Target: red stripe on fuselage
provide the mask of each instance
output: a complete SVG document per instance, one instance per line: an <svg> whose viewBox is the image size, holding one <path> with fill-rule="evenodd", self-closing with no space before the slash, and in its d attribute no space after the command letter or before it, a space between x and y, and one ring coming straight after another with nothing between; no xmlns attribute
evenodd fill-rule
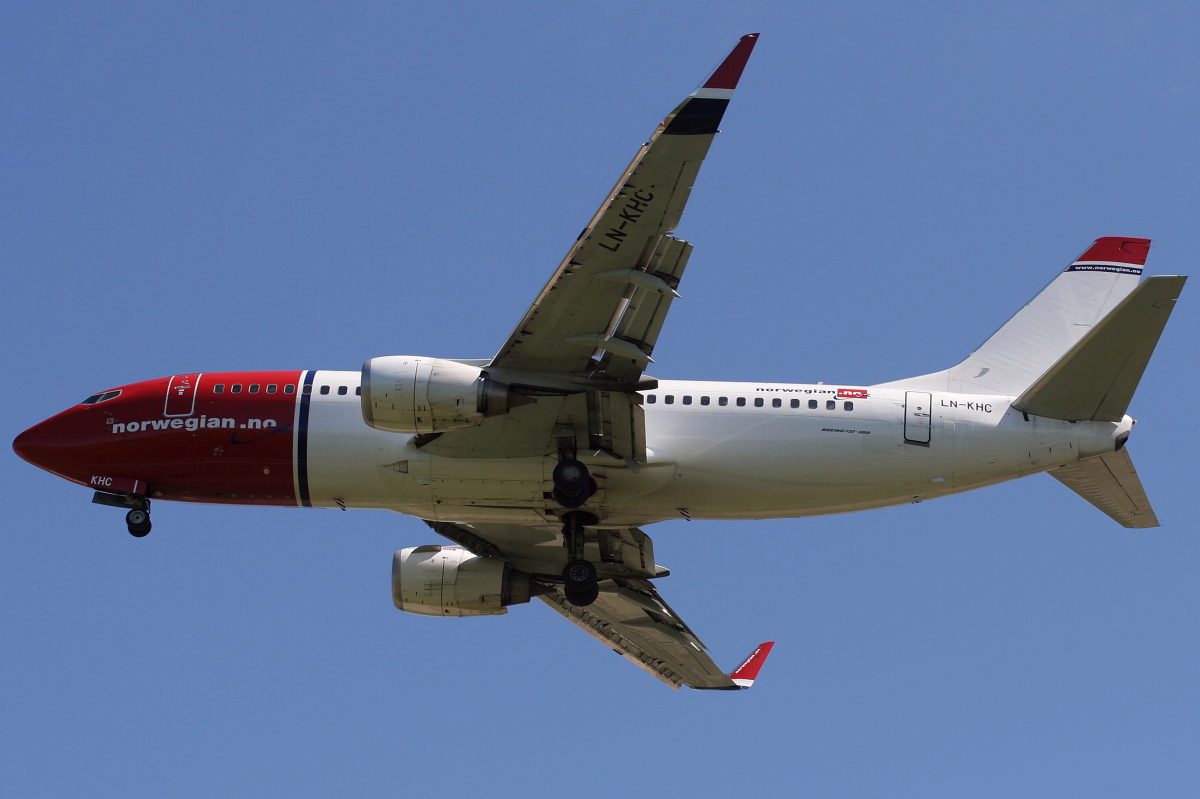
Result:
<svg viewBox="0 0 1200 799"><path fill-rule="evenodd" d="M173 377L121 386L121 396L106 402L76 406L35 427L21 436L36 465L85 486L98 474L143 481L151 498L199 502L294 506L294 423L303 371L281 371L207 373L189 376L195 403L190 413L175 403L168 409L176 415L167 416L167 400Z"/></svg>

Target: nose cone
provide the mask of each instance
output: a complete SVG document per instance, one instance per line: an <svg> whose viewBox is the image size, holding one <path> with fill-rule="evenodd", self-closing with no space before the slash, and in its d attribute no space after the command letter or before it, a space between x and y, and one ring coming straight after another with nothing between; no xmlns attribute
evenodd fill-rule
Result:
<svg viewBox="0 0 1200 799"><path fill-rule="evenodd" d="M78 482L84 479L81 474L88 469L81 456L85 438L81 429L79 415L71 409L42 422L21 433L13 442L13 450L24 460L56 475Z"/></svg>
<svg viewBox="0 0 1200 799"><path fill-rule="evenodd" d="M12 442L13 449L18 456L30 463L40 467L49 460L49 456L55 449L55 437L51 430L50 419L24 431Z"/></svg>

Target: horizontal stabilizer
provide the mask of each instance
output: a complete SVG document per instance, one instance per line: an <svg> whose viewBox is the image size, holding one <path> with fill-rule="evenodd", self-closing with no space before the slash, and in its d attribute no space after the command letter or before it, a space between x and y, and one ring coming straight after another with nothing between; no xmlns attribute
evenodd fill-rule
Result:
<svg viewBox="0 0 1200 799"><path fill-rule="evenodd" d="M1026 413L1049 418L1069 420L1121 421L1187 277L1163 276L1148 278L1098 323L1012 403L1014 408Z"/></svg>
<svg viewBox="0 0 1200 799"><path fill-rule="evenodd" d="M1129 528L1150 528L1160 526L1135 470L1127 450L1121 450L1048 471L1050 475L1123 526Z"/></svg>

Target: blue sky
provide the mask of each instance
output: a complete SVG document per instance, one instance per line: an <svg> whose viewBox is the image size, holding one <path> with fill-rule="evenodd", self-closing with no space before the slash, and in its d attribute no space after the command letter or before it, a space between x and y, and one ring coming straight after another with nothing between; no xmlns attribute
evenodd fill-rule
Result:
<svg viewBox="0 0 1200 799"><path fill-rule="evenodd" d="M0 27L0 227L7 438L102 388L175 373L260 368L357 369L366 358L395 353L487 358L499 347L640 143L745 32L763 33L678 231L697 248L655 355L657 377L873 383L944 368L968 353L1099 235L1151 236L1150 273L1190 274L1200 243L1200 11L1186 3L634 3L590 4L46 3L6 7ZM126 535L120 511L89 504L90 494L5 454L0 465L10 501L0 552L0 785L8 796L395 795L571 792L575 796L779 793L825 796L1194 796L1200 784L1200 587L1194 503L1197 304L1187 287L1130 410L1140 421L1129 447L1164 526L1126 532L1046 476L924 504L847 516L751 523L665 523L652 528L667 598L730 668L760 640L779 641L754 690L730 695L668 690L534 602L499 618L436 621L396 612L388 595L392 551L438 540L420 521L386 513L155 505L155 531L143 541Z"/></svg>

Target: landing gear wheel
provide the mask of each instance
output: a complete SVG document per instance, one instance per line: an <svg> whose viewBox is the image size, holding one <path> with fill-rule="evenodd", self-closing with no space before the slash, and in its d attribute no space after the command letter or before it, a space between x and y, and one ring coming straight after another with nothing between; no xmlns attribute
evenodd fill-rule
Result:
<svg viewBox="0 0 1200 799"><path fill-rule="evenodd" d="M590 590L578 592L567 589L565 595L568 602L574 606L585 607L592 604L598 598L599 590L598 585L593 585Z"/></svg>
<svg viewBox="0 0 1200 799"><path fill-rule="evenodd" d="M573 593L586 593L597 586L597 572L595 566L587 560L572 560L567 564L562 573L565 589L569 595Z"/></svg>
<svg viewBox="0 0 1200 799"><path fill-rule="evenodd" d="M589 480L589 474L585 465L576 460L563 460L556 465L553 471L553 481L556 487L568 495L575 495L584 491L588 488Z"/></svg>
<svg viewBox="0 0 1200 799"><path fill-rule="evenodd" d="M555 467L553 473L553 479L554 489L552 493L554 499L562 506L568 508L577 508L583 505L595 491L595 485L585 465L578 461L572 459L560 461Z"/></svg>
<svg viewBox="0 0 1200 799"><path fill-rule="evenodd" d="M127 527L130 534L136 537L144 537L151 531L152 527L148 511L141 509L133 509L128 512L126 516Z"/></svg>

